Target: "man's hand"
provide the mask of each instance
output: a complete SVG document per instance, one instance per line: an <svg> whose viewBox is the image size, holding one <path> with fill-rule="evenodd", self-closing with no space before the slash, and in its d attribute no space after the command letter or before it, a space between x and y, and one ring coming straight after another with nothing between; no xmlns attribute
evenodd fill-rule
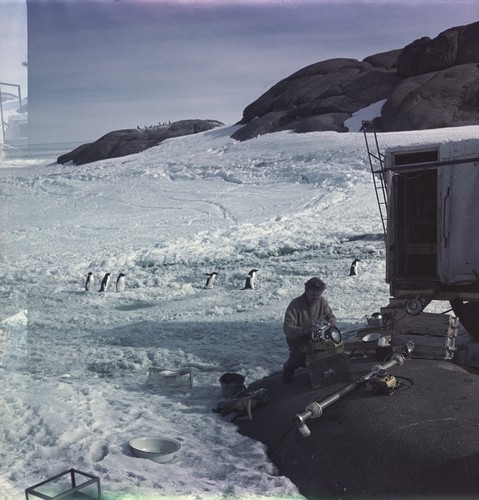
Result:
<svg viewBox="0 0 479 500"><path fill-rule="evenodd" d="M336 324L336 318L334 317L330 317L329 316L328 321L331 326L335 326Z"/></svg>

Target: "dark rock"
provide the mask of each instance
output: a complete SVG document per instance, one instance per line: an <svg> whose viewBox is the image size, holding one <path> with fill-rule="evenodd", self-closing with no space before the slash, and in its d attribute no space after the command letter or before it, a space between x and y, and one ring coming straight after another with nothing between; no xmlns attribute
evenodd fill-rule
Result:
<svg viewBox="0 0 479 500"><path fill-rule="evenodd" d="M298 133L303 133L315 131L333 131L348 132L347 128L342 126L344 122L350 115L346 113L323 113L325 114L302 117L292 122L291 125L293 130Z"/></svg>
<svg viewBox="0 0 479 500"><path fill-rule="evenodd" d="M451 47L452 43L447 43L454 41L454 36L449 37L444 37L439 41L433 41L428 37L421 38L406 46L398 58L397 67L397 71L400 76L405 78L421 74L439 70L452 65L455 58L456 47Z"/></svg>
<svg viewBox="0 0 479 500"><path fill-rule="evenodd" d="M399 55L403 49L397 49L390 51L380 53L366 57L363 61L368 63L375 67L387 69L392 69L396 68L397 64L397 60Z"/></svg>
<svg viewBox="0 0 479 500"><path fill-rule="evenodd" d="M479 62L479 22L475 22L464 27L464 29L460 30L458 37L458 49L457 53L456 64L463 64L473 62Z"/></svg>
<svg viewBox="0 0 479 500"><path fill-rule="evenodd" d="M399 75L405 78L418 75L442 70L457 65L479 62L479 21L470 25L451 28L443 32L433 39L426 37L417 40L406 46L402 51L397 60L397 70Z"/></svg>
<svg viewBox="0 0 479 500"><path fill-rule="evenodd" d="M93 162L99 160L124 156L140 152L151 147L156 146L167 139L175 137L194 134L212 129L224 124L214 120L183 120L166 125L155 126L143 129L129 129L113 131L109 133L92 143L82 145L70 152L58 157L57 162L62 164L72 162L77 165Z"/></svg>
<svg viewBox="0 0 479 500"><path fill-rule="evenodd" d="M451 126L461 126L477 124L479 120L479 63L456 66L437 72L417 76L403 80L395 88L382 110L383 131L399 131L441 128Z"/></svg>
<svg viewBox="0 0 479 500"><path fill-rule="evenodd" d="M233 134L232 138L243 141L265 133L287 130L298 132L323 131L330 130L340 132L348 131L344 123L356 112L376 102L386 101L379 116L372 120L376 130L390 131L426 129L478 124L479 73L479 21L471 24L448 29L435 38L423 37L400 49L380 53L367 57L361 62L354 59L338 58L315 63L300 70L275 85L255 101L245 108L242 119L238 124L245 125Z"/></svg>
<svg viewBox="0 0 479 500"><path fill-rule="evenodd" d="M236 131L231 137L237 140L244 140L255 137L259 134L289 129L299 131L322 131L326 130L347 131L343 124L355 112L373 103L387 98L396 84L400 80L395 71L373 66L367 62L362 62L352 59L332 59L309 66L282 80L244 110L243 118L240 123L247 125Z"/></svg>
<svg viewBox="0 0 479 500"><path fill-rule="evenodd" d="M345 133L348 129L343 127L342 124L350 115L345 113L325 113L318 115L298 117L298 116L293 117L289 112L271 112L254 120L234 133L232 137L237 140L241 141L250 139L271 131L292 130L298 133L302 133L314 131L337 131L342 128Z"/></svg>
<svg viewBox="0 0 479 500"><path fill-rule="evenodd" d="M276 111L266 112L263 116L251 120L248 124L237 131L232 136L232 138L241 141L247 140L252 138L269 132L273 130L277 131L287 129L290 122L288 118L288 112Z"/></svg>

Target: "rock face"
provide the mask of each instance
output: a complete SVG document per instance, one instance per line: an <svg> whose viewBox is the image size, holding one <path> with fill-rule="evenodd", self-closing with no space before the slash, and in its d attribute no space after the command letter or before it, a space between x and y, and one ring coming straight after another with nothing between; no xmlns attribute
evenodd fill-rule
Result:
<svg viewBox="0 0 479 500"><path fill-rule="evenodd" d="M234 133L233 138L240 140L248 139L267 132L289 129L300 132L335 130L340 131L347 131L343 124L355 112L373 103L387 98L401 79L395 70L373 65L369 62L350 59L331 59L311 65L282 80L244 110L242 122L247 125ZM375 60L375 64L380 64L381 59L378 55ZM389 59L388 55L384 55L384 59Z"/></svg>
<svg viewBox="0 0 479 500"><path fill-rule="evenodd" d="M417 40L405 47L399 55L397 62L397 70L399 75L406 78L421 74L439 71L443 70L452 66L478 62L479 48L479 22L477 22L466 26L451 28L441 33L434 40L426 37Z"/></svg>
<svg viewBox="0 0 479 500"><path fill-rule="evenodd" d="M379 101L386 100L380 116L374 120L376 128L383 131L415 130L479 124L479 22L449 29L432 39L425 37L413 42L402 49L376 54L359 61L352 59L332 59L308 66L279 82L244 110L240 128L231 136L238 140L247 140L261 134L283 130L292 130L299 132L331 130L341 132L349 131L344 122L358 111Z"/></svg>
<svg viewBox="0 0 479 500"><path fill-rule="evenodd" d="M400 131L441 128L445 127L470 125L479 123L479 63L470 63L451 67L440 71L423 74L405 79L396 86L382 109L382 124L381 129L387 131Z"/></svg>
<svg viewBox="0 0 479 500"><path fill-rule="evenodd" d="M130 129L113 131L109 133L92 143L82 145L70 152L58 157L57 162L62 164L72 162L77 165L88 163L99 160L110 158L120 157L140 152L144 150L159 144L166 139L185 135L189 135L209 130L224 124L214 120L183 120L167 125L161 125L143 129Z"/></svg>

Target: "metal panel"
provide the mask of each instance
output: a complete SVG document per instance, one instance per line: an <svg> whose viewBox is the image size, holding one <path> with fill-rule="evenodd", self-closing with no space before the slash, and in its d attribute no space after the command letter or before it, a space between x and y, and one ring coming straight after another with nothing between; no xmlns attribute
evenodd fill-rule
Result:
<svg viewBox="0 0 479 500"><path fill-rule="evenodd" d="M447 284L471 283L479 281L479 162L472 162L446 166L439 168L439 205L440 223L439 274L440 280ZM441 145L441 160L463 159L469 156L477 158L479 151L479 140L469 140Z"/></svg>
<svg viewBox="0 0 479 500"><path fill-rule="evenodd" d="M386 282L390 284L396 276L397 270L397 256L395 251L397 243L396 226L397 210L395 176L391 172L387 172L385 178L387 189L388 213L386 239Z"/></svg>

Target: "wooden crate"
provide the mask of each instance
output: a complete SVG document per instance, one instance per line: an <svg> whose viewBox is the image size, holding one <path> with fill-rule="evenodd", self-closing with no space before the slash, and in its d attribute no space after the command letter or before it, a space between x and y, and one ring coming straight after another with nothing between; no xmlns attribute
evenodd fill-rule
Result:
<svg viewBox="0 0 479 500"><path fill-rule="evenodd" d="M348 382L352 380L350 368L349 357L346 353L335 353L315 352L306 354L306 366L313 388L321 387L339 382Z"/></svg>
<svg viewBox="0 0 479 500"><path fill-rule="evenodd" d="M459 323L458 318L445 314L441 314L421 312L419 315L410 315L403 309L391 308L381 308L381 313L385 320L383 326L384 330L389 330L406 333L408 332L425 335L442 337L446 335L456 336Z"/></svg>
<svg viewBox="0 0 479 500"><path fill-rule="evenodd" d="M459 319L451 315L422 312L417 315L411 315L406 312L405 307L395 307L405 303L392 302L389 306L381 309L381 313L383 317L383 333L391 336L391 342L393 347L405 345L409 341L414 342L415 346L413 357L421 357L429 359L452 359L456 350L455 341L457 335L459 323Z"/></svg>

